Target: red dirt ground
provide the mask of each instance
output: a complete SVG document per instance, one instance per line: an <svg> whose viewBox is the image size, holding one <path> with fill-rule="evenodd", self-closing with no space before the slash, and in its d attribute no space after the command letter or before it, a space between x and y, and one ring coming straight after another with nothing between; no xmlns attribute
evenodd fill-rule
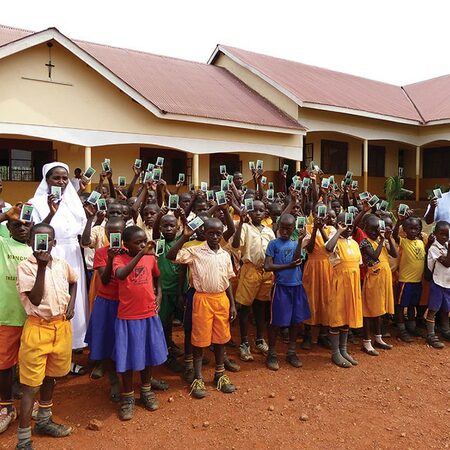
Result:
<svg viewBox="0 0 450 450"><path fill-rule="evenodd" d="M155 375L168 381L171 388L166 392L157 394L161 408L152 414L137 406L133 420L122 424L116 416L116 405L109 401L107 378L94 381L87 376L66 378L58 383L55 393L54 410L55 419L74 426L76 431L70 437L59 439L33 437L36 449L115 449L138 448L181 449L187 448L248 449L282 448L327 449L440 449L450 448L450 344L442 351L430 349L421 338L412 344L404 344L393 338L394 350L384 352L378 357L371 357L362 353L359 345L350 345L350 350L358 359L360 364L350 369L342 369L332 365L328 352L316 346L309 352L300 352L305 367L298 369L290 368L280 353L280 371L272 372L265 368L263 357L257 354L253 363L241 363L241 372L229 375L238 388L236 393L228 395L215 391L212 386L213 364L209 364L204 371L209 393L208 397L201 401L190 398L187 388L178 376L171 374L162 368L155 371ZM17 423L0 437L0 448L14 448ZM87 430L90 419L98 419L103 423L100 431ZM229 353L235 360L239 359L234 348ZM181 342L181 336L177 330L176 341ZM207 355L212 361L212 354L207 350ZM281 343L280 352L285 350Z"/></svg>

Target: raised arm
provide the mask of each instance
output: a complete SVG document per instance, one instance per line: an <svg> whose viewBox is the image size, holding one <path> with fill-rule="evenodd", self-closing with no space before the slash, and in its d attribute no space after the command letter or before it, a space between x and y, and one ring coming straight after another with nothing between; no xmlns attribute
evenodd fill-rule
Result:
<svg viewBox="0 0 450 450"><path fill-rule="evenodd" d="M143 249L126 265L117 269L115 274L118 279L123 280L128 277L128 276L132 271L140 260L144 255L149 254L153 246L153 242L149 241Z"/></svg>
<svg viewBox="0 0 450 450"><path fill-rule="evenodd" d="M335 248L339 238L341 235L346 229L344 225L339 223L338 226L337 231L333 236L333 237L328 240L325 247L327 251L331 253L333 252Z"/></svg>
<svg viewBox="0 0 450 450"><path fill-rule="evenodd" d="M37 270L36 279L33 287L30 291L26 292L27 297L34 306L39 306L42 300L44 294L45 282L45 275L47 264L51 260L51 256L49 252L43 251L36 251L33 253L37 261Z"/></svg>
<svg viewBox="0 0 450 450"><path fill-rule="evenodd" d="M187 225L184 228L183 234L180 238L172 247L166 254L166 258L172 261L175 261L178 253L185 243L189 241L190 237L194 234L194 230L193 232Z"/></svg>
<svg viewBox="0 0 450 450"><path fill-rule="evenodd" d="M434 198L430 200L424 219L428 225L434 222L435 218L435 213L438 203L438 202L437 198Z"/></svg>
<svg viewBox="0 0 450 450"><path fill-rule="evenodd" d="M142 168L137 168L134 164L133 167L134 175L132 180L128 187L126 195L127 195L127 198L129 198L133 196L134 189L137 181L139 178L142 171Z"/></svg>

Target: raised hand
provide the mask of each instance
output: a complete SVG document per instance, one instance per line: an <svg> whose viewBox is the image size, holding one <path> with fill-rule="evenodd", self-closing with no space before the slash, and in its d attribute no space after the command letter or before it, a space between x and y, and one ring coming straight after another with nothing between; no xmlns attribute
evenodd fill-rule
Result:
<svg viewBox="0 0 450 450"><path fill-rule="evenodd" d="M56 203L55 200L56 200L54 195L52 194L51 193L48 197L47 202L48 205L51 213L52 215L56 214L57 211L59 207L59 203Z"/></svg>

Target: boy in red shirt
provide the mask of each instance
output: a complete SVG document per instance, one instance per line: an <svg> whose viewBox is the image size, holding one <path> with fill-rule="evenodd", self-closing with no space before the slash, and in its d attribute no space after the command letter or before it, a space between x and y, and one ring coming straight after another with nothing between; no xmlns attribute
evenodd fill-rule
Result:
<svg viewBox="0 0 450 450"><path fill-rule="evenodd" d="M157 312L162 296L157 262L153 254L152 242L147 240L145 232L137 226L132 226L125 229L122 236L124 245L129 252L116 256L113 263L113 273L119 281L119 300L118 313L115 328L115 346L113 358L116 362L116 369L118 373L122 373L123 390L121 394L119 416L121 420L131 420L134 410L133 371L140 371L141 377L141 384L140 401L147 410L153 411L159 408L155 395L151 390L151 367L164 363L167 358L167 351L162 324Z"/></svg>

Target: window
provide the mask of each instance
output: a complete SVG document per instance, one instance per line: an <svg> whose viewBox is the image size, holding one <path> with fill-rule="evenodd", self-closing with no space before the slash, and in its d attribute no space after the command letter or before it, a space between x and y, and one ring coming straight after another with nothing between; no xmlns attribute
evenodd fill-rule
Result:
<svg viewBox="0 0 450 450"><path fill-rule="evenodd" d="M372 177L385 177L385 146L369 145L368 150L368 175Z"/></svg>
<svg viewBox="0 0 450 450"><path fill-rule="evenodd" d="M220 186L221 175L220 174L220 165L226 165L228 175L233 175L237 171L242 171L240 158L238 154L224 153L210 154L210 185L211 189L215 186ZM204 179L199 181L205 181Z"/></svg>
<svg viewBox="0 0 450 450"><path fill-rule="evenodd" d="M179 173L184 173L188 176L186 173L187 161L186 153L180 151L155 148L140 148L140 158L142 161L142 167L146 170L148 163L156 163L157 157L164 157L163 177L166 182L171 185L175 185L178 180ZM185 180L189 183L189 179Z"/></svg>
<svg viewBox="0 0 450 450"><path fill-rule="evenodd" d="M8 139L0 139L0 176L2 180L11 181L40 181L42 178L42 167L47 163L56 160L52 142L46 141L18 140Z"/></svg>
<svg viewBox="0 0 450 450"><path fill-rule="evenodd" d="M313 143L306 143L304 144L303 153L303 162L305 166L305 167L309 167L310 163L314 160L314 150Z"/></svg>
<svg viewBox="0 0 450 450"><path fill-rule="evenodd" d="M322 171L326 174L345 174L347 170L348 142L321 140L321 167Z"/></svg>
<svg viewBox="0 0 450 450"><path fill-rule="evenodd" d="M440 147L436 148L423 148L423 178L445 178L450 177L450 147Z"/></svg>

